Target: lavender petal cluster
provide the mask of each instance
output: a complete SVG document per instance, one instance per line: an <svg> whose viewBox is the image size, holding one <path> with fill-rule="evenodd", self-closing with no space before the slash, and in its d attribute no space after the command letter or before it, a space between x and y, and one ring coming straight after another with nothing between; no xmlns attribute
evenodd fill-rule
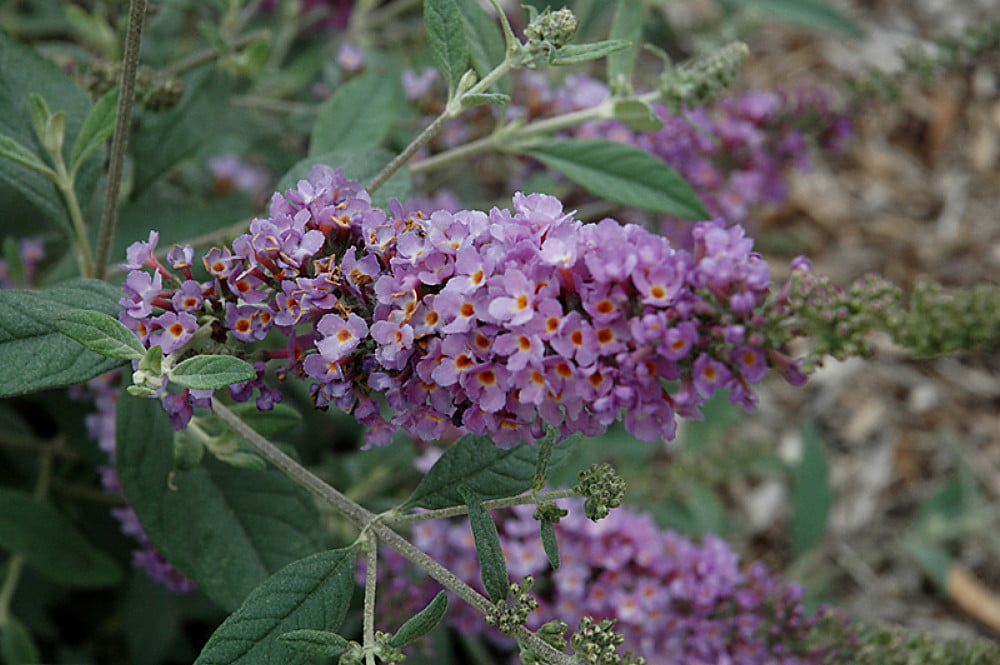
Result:
<svg viewBox="0 0 1000 665"><path fill-rule="evenodd" d="M793 381L801 379L793 361L763 344L764 304L770 288L769 269L741 228L710 222L694 225L692 250L674 249L665 237L609 219L586 225L574 219L554 196L515 194L511 209L406 214L395 202L388 213L372 206L367 192L329 167L317 166L294 188L272 198L268 217L257 219L228 248L212 248L201 260L210 278L196 281L191 269L192 247L175 247L168 256L169 269L153 257L156 237L130 247L120 318L147 345L159 344L165 353L184 353L199 326L211 326L213 341L228 343L241 355L266 338L285 347L257 352L252 358L285 358L280 374L309 377L315 406L340 408L368 427L368 443L385 444L396 429L426 440L440 437L451 423L494 438L500 446L540 437L545 424L567 433L598 434L622 418L628 431L644 441L674 436L675 416L699 418L701 404L719 390L729 389L732 401L753 406L752 384L761 380L769 366L777 366ZM176 426L182 426L203 395L191 391L179 398L168 395ZM261 409L281 397L259 382L232 388L233 397L246 399L257 386Z"/></svg>
<svg viewBox="0 0 1000 665"><path fill-rule="evenodd" d="M531 506L520 506L495 516L511 579L534 576L540 609L528 615L527 626L533 630L556 618L574 626L583 616L617 619L615 630L623 634L625 646L654 665L701 665L708 662L732 665L814 665L840 663L843 656L812 639L811 631L823 618L824 612L808 613L803 606L801 588L769 573L761 562L742 568L738 556L722 539L708 534L698 543L669 530L661 530L649 516L620 508L596 524L584 517L580 500L567 504L571 513L554 527L563 563L553 572L549 567ZM479 588L479 567L473 536L467 522L433 520L413 525L413 542L468 583ZM439 591L432 581L415 584L404 558L386 549L380 583L389 605L404 616L421 608ZM509 647L511 642L485 625L472 609L457 602L448 616L453 627L465 634L480 634ZM398 618L385 616L390 623Z"/></svg>
<svg viewBox="0 0 1000 665"><path fill-rule="evenodd" d="M634 131L618 120L595 120L584 123L567 132L575 138L605 139L635 145L664 160L690 183L713 216L722 217L730 223L746 223L754 209L767 205L782 205L787 201L788 193L785 174L793 170L805 170L809 168L808 137L823 149L838 152L853 134L849 116L836 110L832 94L818 87L802 87L788 90L757 90L725 97L712 104L684 110L677 116L661 103L652 106L664 125L657 131ZM585 76L568 77L564 87L553 90L543 75L533 72L526 75L527 95L524 110L528 117L557 115L596 106L609 97L610 91L606 84Z"/></svg>

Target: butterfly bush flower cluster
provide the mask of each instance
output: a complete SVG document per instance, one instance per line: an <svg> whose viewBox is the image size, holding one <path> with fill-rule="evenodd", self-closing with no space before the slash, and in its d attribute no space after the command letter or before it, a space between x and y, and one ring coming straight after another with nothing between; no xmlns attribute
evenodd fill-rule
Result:
<svg viewBox="0 0 1000 665"><path fill-rule="evenodd" d="M693 226L694 249L681 250L641 227L606 220L584 226L550 196L515 194L511 208L408 215L394 202L387 213L373 206L366 191L327 166L316 166L298 186L272 198L268 217L256 220L230 247L212 249L201 259L209 279L195 279L192 247L174 247L163 266L153 255L156 236L130 247L120 317L147 345L160 345L165 354L185 354L199 327L210 327L212 342L235 344L249 359L285 358L280 374L309 377L316 407L336 406L369 427L368 443L385 444L397 428L422 439L436 439L453 423L507 445L541 436L545 424L569 433L598 434L624 414L625 429L644 441L673 437L676 415L698 419L703 400L726 388L735 402L753 406L752 386L774 365L795 381L802 379L793 361L762 343L763 307L770 285L768 267L739 226L726 229L710 221ZM208 395L188 390L163 398L176 426L181 427ZM235 399L248 399L258 387L257 406L266 409L281 395L261 382L265 363L258 362L258 380L230 388ZM285 348L250 352L251 344L266 339Z"/></svg>
<svg viewBox="0 0 1000 665"><path fill-rule="evenodd" d="M839 652L832 651L812 638L812 631L824 617L824 612L808 613L802 605L802 589L768 572L760 561L743 570L737 554L720 538L708 534L698 543L674 532L658 528L649 516L620 508L596 524L584 517L580 500L568 505L571 513L554 527L561 554L561 567L550 573L531 506L521 506L495 515L511 579L529 576L548 581L535 587L540 608L528 615L527 626L533 630L556 618L575 626L582 617L617 619L615 630L622 633L630 650L646 658L650 665L696 665L722 663L730 665L814 665L847 662ZM473 536L467 522L434 520L413 525L413 542L468 583L479 588L479 567ZM439 590L433 581L415 583L402 556L385 550L380 583L391 602L382 605L400 611L400 617L384 617L389 623L421 609ZM483 634L509 647L510 641L483 624L474 611L457 602L447 618L463 634Z"/></svg>
<svg viewBox="0 0 1000 665"><path fill-rule="evenodd" d="M754 209L767 204L783 205L788 196L785 174L792 170L806 170L809 166L807 137L811 137L822 149L840 151L853 132L849 116L837 111L831 94L818 87L802 87L794 90L758 90L725 97L714 103L673 113L661 103L652 106L664 127L654 131L634 131L618 120L595 120L584 123L566 132L578 139L604 139L635 145L664 160L689 182L713 216L723 217L729 223L745 223ZM525 79L527 93L522 112L529 118L553 116L596 106L609 97L610 91L606 84L585 76L569 76L564 87L552 89L546 78L538 72L528 72Z"/></svg>

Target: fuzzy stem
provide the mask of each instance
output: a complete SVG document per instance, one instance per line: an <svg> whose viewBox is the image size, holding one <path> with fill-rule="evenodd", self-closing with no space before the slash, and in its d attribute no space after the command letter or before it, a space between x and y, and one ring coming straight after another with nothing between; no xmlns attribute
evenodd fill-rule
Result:
<svg viewBox="0 0 1000 665"><path fill-rule="evenodd" d="M76 240L80 270L83 277L95 277L96 266L87 233L86 224L75 190L73 177L68 174L59 154L56 162L57 174L55 183L60 191L65 201Z"/></svg>
<svg viewBox="0 0 1000 665"><path fill-rule="evenodd" d="M215 415L263 457L295 481L321 499L328 503L362 531L367 530L374 534L383 542L484 615L495 611L494 604L439 563L384 523L381 517L367 510L325 482L275 446L255 431L220 401L212 397L212 408ZM544 659L553 665L574 665L575 659L555 649L527 628L519 626L512 636L525 642Z"/></svg>
<svg viewBox="0 0 1000 665"><path fill-rule="evenodd" d="M365 585L363 616L363 637L366 665L375 665L375 655L374 651L375 643L375 606L377 582L378 539L370 532L367 537Z"/></svg>
<svg viewBox="0 0 1000 665"><path fill-rule="evenodd" d="M467 91L458 93L448 104L443 112L429 125L366 186L366 190L371 193L380 187L414 155L417 151L428 143L442 130L447 122L461 114L464 109L462 102L467 97L485 92L497 81L511 70L512 64L508 58Z"/></svg>
<svg viewBox="0 0 1000 665"><path fill-rule="evenodd" d="M128 144L132 110L135 94L135 86L140 57L140 49L146 10L146 0L131 0L121 76L120 89L114 132L112 142L102 220L98 237L96 255L94 266L94 276L99 279L104 278L118 216L118 207L123 170Z"/></svg>
<svg viewBox="0 0 1000 665"><path fill-rule="evenodd" d="M483 501L483 507L487 510L496 510L520 505L533 504L573 497L578 495L575 489L566 489L540 493L533 492L512 497ZM444 519L467 514L467 506L453 506L447 508L396 516L386 516L385 521L390 524L395 525L405 524L436 519Z"/></svg>

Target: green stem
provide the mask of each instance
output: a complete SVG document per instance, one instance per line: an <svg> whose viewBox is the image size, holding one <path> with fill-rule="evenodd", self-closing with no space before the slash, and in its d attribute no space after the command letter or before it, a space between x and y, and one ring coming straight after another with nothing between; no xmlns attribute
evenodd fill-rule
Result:
<svg viewBox="0 0 1000 665"><path fill-rule="evenodd" d="M540 493L533 492L512 497L484 501L483 505L486 510L495 510L507 508L519 505L534 504L578 496L576 489L566 489ZM453 506L447 508L396 516L386 515L385 522L394 525L398 525L437 519L444 519L467 514L467 506Z"/></svg>
<svg viewBox="0 0 1000 665"><path fill-rule="evenodd" d="M53 180L65 200L74 234L81 274L84 277L94 277L95 263L87 233L86 223L75 191L74 182L75 178L69 174L60 154L52 155L55 161L56 169Z"/></svg>
<svg viewBox="0 0 1000 665"><path fill-rule="evenodd" d="M365 586L363 617L363 637L366 665L375 665L375 656L374 652L375 642L375 606L377 582L378 539L369 533L367 538Z"/></svg>
<svg viewBox="0 0 1000 665"><path fill-rule="evenodd" d="M350 499L335 488L326 483L255 431L220 401L213 397L212 406L214 414L263 457L296 482L329 504L360 529L374 534L383 542L484 615L493 612L495 608L492 602L384 523L381 518ZM531 631L522 626L513 632L513 637L524 641L547 661L553 665L575 665L574 659L552 647Z"/></svg>
<svg viewBox="0 0 1000 665"><path fill-rule="evenodd" d="M367 192L371 193L378 189L415 154L418 150L429 143L444 127L449 120L458 116L464 111L463 100L469 96L481 94L486 91L497 81L509 72L513 68L509 57L467 91L458 93L448 104L443 112L429 125L366 186Z"/></svg>
<svg viewBox="0 0 1000 665"><path fill-rule="evenodd" d="M119 198L124 164L128 143L132 109L134 103L136 78L139 64L142 33L146 10L146 0L131 0L127 32L126 35L116 120L112 142L102 220L98 237L94 276L99 279L104 278L112 241L117 223Z"/></svg>

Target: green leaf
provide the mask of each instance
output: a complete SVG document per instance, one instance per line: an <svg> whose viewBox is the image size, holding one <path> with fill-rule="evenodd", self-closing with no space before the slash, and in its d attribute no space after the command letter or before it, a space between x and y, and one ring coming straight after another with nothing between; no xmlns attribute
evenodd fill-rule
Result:
<svg viewBox="0 0 1000 665"><path fill-rule="evenodd" d="M204 456L205 446L200 438L190 428L175 432L173 443L173 458L174 468L179 471L188 471L199 466Z"/></svg>
<svg viewBox="0 0 1000 665"><path fill-rule="evenodd" d="M535 476L538 447L524 443L509 449L498 448L487 436L467 435L458 440L439 458L404 504L404 508L419 506L430 509L437 509L466 503L458 489L463 485L485 500L513 496L531 488ZM578 437L571 437L554 447L549 467L549 474L570 456Z"/></svg>
<svg viewBox="0 0 1000 665"><path fill-rule="evenodd" d="M31 634L25 625L14 616L9 616L7 622L0 625L0 661L6 665L32 665L42 662L40 652Z"/></svg>
<svg viewBox="0 0 1000 665"><path fill-rule="evenodd" d="M180 386L193 389L204 390L221 388L232 384L251 380L256 377L256 371L249 363L233 356L226 356L206 355L193 357L182 362L169 371L170 380Z"/></svg>
<svg viewBox="0 0 1000 665"><path fill-rule="evenodd" d="M110 586L118 583L122 578L122 570L111 558L88 543L72 522L50 504L39 501L28 494L0 488L0 547L9 551L24 555L29 565L45 576L59 584L72 587L91 588Z"/></svg>
<svg viewBox="0 0 1000 665"><path fill-rule="evenodd" d="M83 279L64 283L51 289L32 291L10 290L0 291L0 398L84 382L97 375L119 366L121 361L100 356L84 349L81 345L53 329L51 320L68 310L82 308L99 311L110 315L118 312L119 290L99 280Z"/></svg>
<svg viewBox="0 0 1000 665"><path fill-rule="evenodd" d="M13 161L32 170L50 177L55 177L54 171L40 160L41 159L25 147L9 136L0 135L0 157ZM0 164L0 173L5 170L2 164Z"/></svg>
<svg viewBox="0 0 1000 665"><path fill-rule="evenodd" d="M625 99L614 102L613 111L614 118L620 121L633 131L648 132L655 131L663 127L663 121L655 112L651 105L639 99Z"/></svg>
<svg viewBox="0 0 1000 665"><path fill-rule="evenodd" d="M558 544L555 534L553 522L543 520L540 524L540 535L544 550L548 560L553 569L558 569L560 565L560 558Z"/></svg>
<svg viewBox="0 0 1000 665"><path fill-rule="evenodd" d="M793 552L799 556L819 544L825 532L827 521L832 504L832 491L829 483L827 458L821 441L814 427L808 426L803 431L803 450L801 462L792 470L790 488L791 523L790 527Z"/></svg>
<svg viewBox="0 0 1000 665"><path fill-rule="evenodd" d="M549 60L549 64L556 65L566 65L575 64L601 58L630 47L632 43L619 39L614 39L586 44L567 44L555 50Z"/></svg>
<svg viewBox="0 0 1000 665"><path fill-rule="evenodd" d="M25 266L21 250L21 244L17 238L8 235L4 240L3 245L3 255L7 265L7 278L12 285L25 285Z"/></svg>
<svg viewBox="0 0 1000 665"><path fill-rule="evenodd" d="M435 597L427 606L404 623L389 640L389 645L400 648L426 635L440 623L446 613L448 605L447 592L441 591Z"/></svg>
<svg viewBox="0 0 1000 665"><path fill-rule="evenodd" d="M167 559L196 582L209 597L230 611L239 605L251 590L271 573L285 565L321 549L323 529L312 497L277 469L269 468L264 474L238 470L207 457L197 469L175 474L172 448L173 428L158 401L122 395L119 399L117 429L118 470L125 495L134 508L149 538Z"/></svg>
<svg viewBox="0 0 1000 665"><path fill-rule="evenodd" d="M642 22L644 11L642 0L620 0L616 3L609 37L613 40L621 40L631 43L628 47L609 55L607 61L607 79L613 90L620 91L630 91L632 77L638 57L640 43L642 39Z"/></svg>
<svg viewBox="0 0 1000 665"><path fill-rule="evenodd" d="M194 74L185 84L185 93L180 103L168 112L144 115L144 121L132 140L135 169L133 195L137 196L146 189L158 178L183 160L210 149L213 140L226 134L231 129L229 96L233 82L214 66L207 71Z"/></svg>
<svg viewBox="0 0 1000 665"><path fill-rule="evenodd" d="M466 505L480 565L482 580L488 596L494 602L506 601L509 591L509 580L503 553L495 523L483 505L481 497L465 486L460 486L459 491Z"/></svg>
<svg viewBox="0 0 1000 665"><path fill-rule="evenodd" d="M313 156L297 163L281 178L276 191L282 191L294 187L299 180L305 179L312 166L316 164L326 164L335 169L343 169L345 177L360 182L363 186L394 158L394 154L381 148L370 148L366 149L356 149L338 150ZM407 168L403 167L392 176L372 197L373 205L383 207L391 197L403 201L408 198L411 187L411 179Z"/></svg>
<svg viewBox="0 0 1000 665"><path fill-rule="evenodd" d="M456 0L456 5L462 20L472 66L481 80L504 60L506 48L502 34L495 20L487 14L477 0ZM504 76L493 86L498 93L510 95L509 77Z"/></svg>
<svg viewBox="0 0 1000 665"><path fill-rule="evenodd" d="M914 534L910 534L903 539L903 548L918 564L923 571L939 590L944 593L948 592L947 584L948 574L953 564L952 558L944 549L930 541Z"/></svg>
<svg viewBox="0 0 1000 665"><path fill-rule="evenodd" d="M113 317L94 310L74 309L59 314L52 321L52 326L62 334L76 341L93 352L106 357L129 360L142 358L146 353L146 349L133 332Z"/></svg>
<svg viewBox="0 0 1000 665"><path fill-rule="evenodd" d="M822 29L834 29L855 37L863 36L862 31L850 20L834 7L823 0L723 0L722 4L730 8L739 7L751 7L781 19L800 23L809 26Z"/></svg>
<svg viewBox="0 0 1000 665"><path fill-rule="evenodd" d="M39 54L34 48L20 43L0 30L0 135L8 136L36 154L40 145L32 123L27 90L33 91L48 107L65 113L66 132L68 136L76 136L91 107L90 98L64 70ZM29 167L9 162L0 162L0 180L15 190L41 212L30 221L32 225L49 218L68 231L70 224L61 195L48 177ZM101 165L94 159L77 176L76 189L80 201L89 201L101 170Z"/></svg>
<svg viewBox="0 0 1000 665"><path fill-rule="evenodd" d="M52 114L44 98L34 92L28 94L28 98L29 112L36 138L41 139L46 134Z"/></svg>
<svg viewBox="0 0 1000 665"><path fill-rule="evenodd" d="M352 547L318 553L287 565L253 590L242 605L214 632L196 660L195 665L303 665L313 662L310 656L289 653L280 640L281 636L292 631L320 626L326 631L335 631L339 628L350 605L354 585L355 553Z"/></svg>
<svg viewBox="0 0 1000 665"><path fill-rule="evenodd" d="M463 20L455 0L424 0L424 23L432 55L444 79L448 83L450 99L458 82L466 71L469 55Z"/></svg>
<svg viewBox="0 0 1000 665"><path fill-rule="evenodd" d="M320 106L310 139L309 152L310 156L322 154L337 150L370 148L379 145L387 136L395 118L399 86L396 78L373 73L355 78L340 86L330 98Z"/></svg>
<svg viewBox="0 0 1000 665"><path fill-rule="evenodd" d="M299 629L278 636L278 642L281 646L296 652L314 656L333 657L338 657L347 650L349 642L338 634L330 631L307 629Z"/></svg>
<svg viewBox="0 0 1000 665"><path fill-rule="evenodd" d="M488 104L497 104L506 105L511 101L508 95L492 93L481 93L479 94L472 94L463 96L462 100L462 108L466 109L474 106Z"/></svg>
<svg viewBox="0 0 1000 665"><path fill-rule="evenodd" d="M94 105L86 117L72 148L69 164L70 171L74 170L101 146L112 134L114 129L119 93L119 89L115 87L102 96Z"/></svg>
<svg viewBox="0 0 1000 665"><path fill-rule="evenodd" d="M621 204L645 209L684 219L699 220L709 219L710 215L690 185L666 163L638 147L604 140L560 140L551 141L534 147L524 152L547 166L560 172L574 182L595 194Z"/></svg>

